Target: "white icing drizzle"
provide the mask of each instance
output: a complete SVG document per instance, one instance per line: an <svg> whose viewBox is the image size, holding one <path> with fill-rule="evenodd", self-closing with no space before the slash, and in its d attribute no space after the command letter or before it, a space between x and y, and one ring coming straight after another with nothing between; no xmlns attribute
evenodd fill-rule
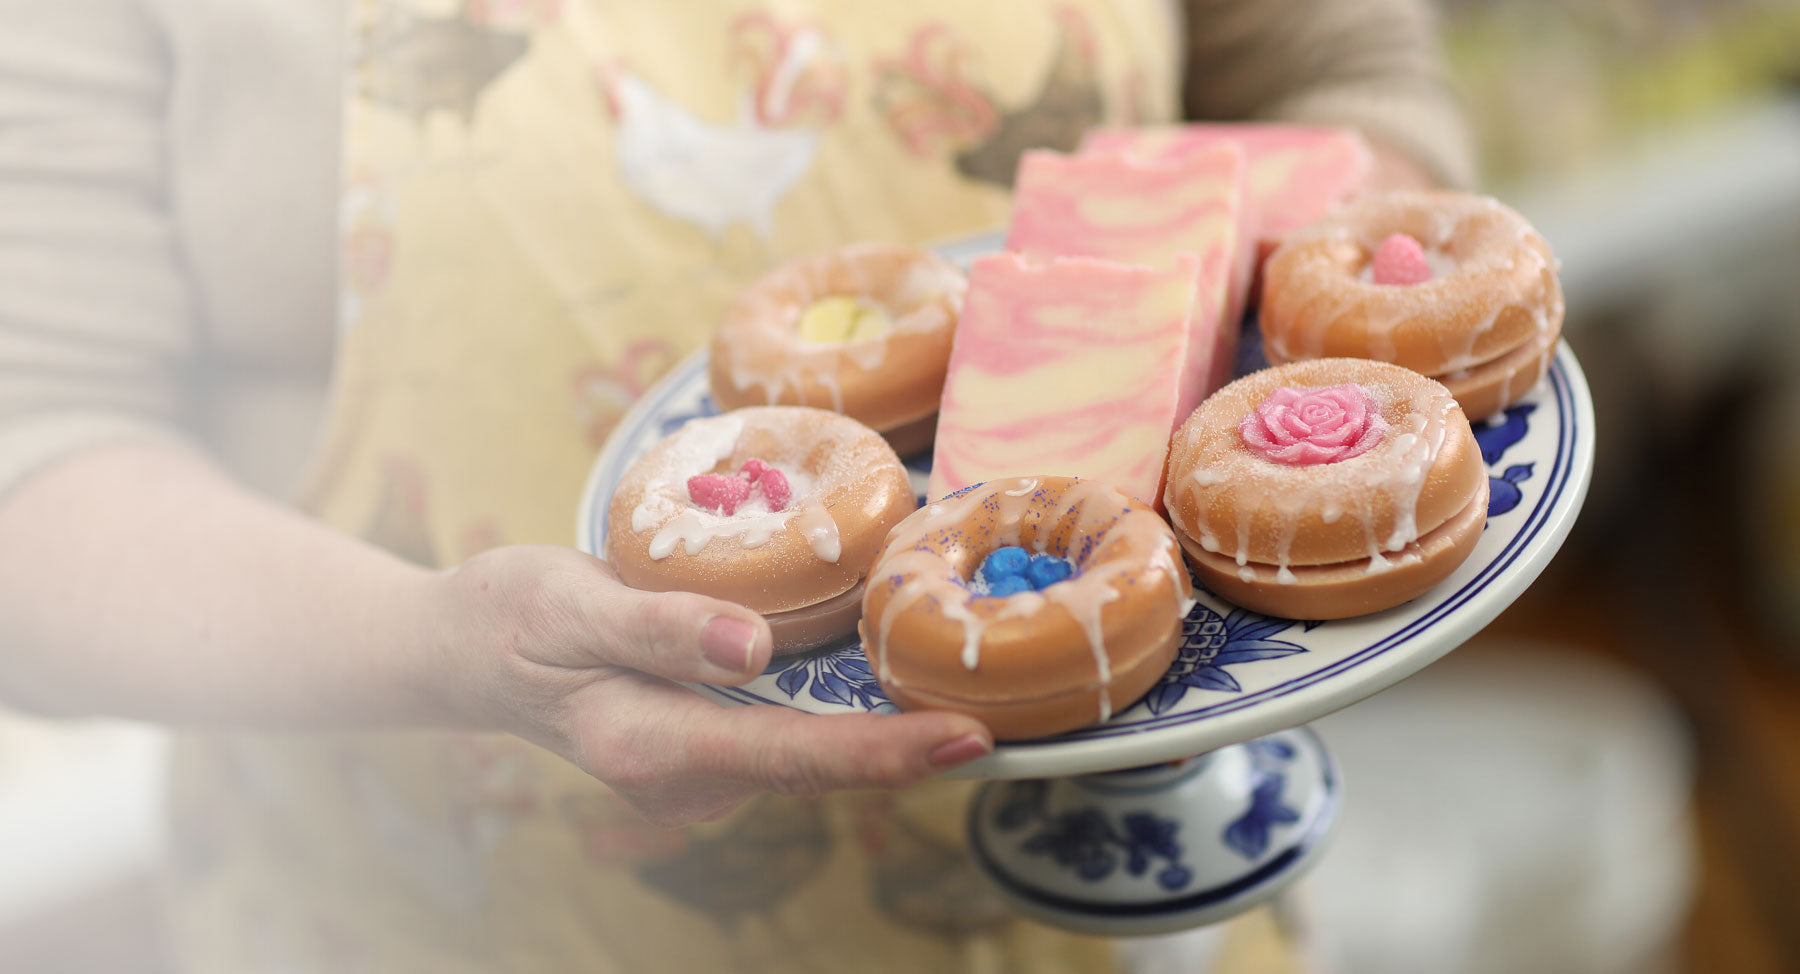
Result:
<svg viewBox="0 0 1800 974"><path fill-rule="evenodd" d="M926 552L914 550L896 552L876 568L891 578L903 578L902 582L888 602L878 622L878 644L881 648L878 678L882 684L892 685L894 681L891 670L889 649L893 625L907 609L931 592L934 587L929 570L935 567L935 557Z"/></svg>
<svg viewBox="0 0 1800 974"><path fill-rule="evenodd" d="M1519 214L1488 197L1396 193L1357 202L1288 240L1298 243L1326 243L1324 247L1282 255L1288 271L1283 292L1265 300L1265 333L1273 358L1283 361L1323 357L1329 354L1363 354L1381 361L1400 361L1402 331L1435 343L1442 364L1407 363L1441 374L1489 361L1520 338L1510 326L1506 336L1490 337L1504 313L1522 310L1540 334L1562 318L1562 302L1550 248ZM1421 242L1434 278L1412 286L1374 285L1367 260L1387 234L1403 228ZM1347 334L1366 336L1366 351L1327 351L1328 339L1341 328ZM1352 273L1343 265L1362 260ZM1440 322L1440 308L1450 311Z"/></svg>
<svg viewBox="0 0 1800 974"><path fill-rule="evenodd" d="M823 504L815 501L808 504L798 512L798 525L813 551L821 560L835 564L841 556L842 548L838 525Z"/></svg>
<svg viewBox="0 0 1800 974"><path fill-rule="evenodd" d="M1176 603L1178 617L1185 619L1197 604L1197 600L1185 593L1189 590L1182 584L1187 574L1178 544L1171 538L1168 543L1152 557L1152 566L1164 572L1169 579Z"/></svg>
<svg viewBox="0 0 1800 974"><path fill-rule="evenodd" d="M1024 478L996 482L931 504L895 528L881 559L870 574L870 586L895 586L874 624L880 648L879 680L892 684L890 638L897 620L923 599L933 600L944 617L957 623L962 629L961 663L972 672L980 668L982 639L991 626L1004 620L1033 617L1049 604L1060 606L1082 630L1094 659L1102 721L1112 714L1110 657L1105 642L1104 607L1122 598L1116 586L1147 565L1120 558L1080 567L1077 577L1036 592L1024 592L1001 599L977 598L964 582L951 574L946 559L921 545L940 532L957 530L984 507L993 506L994 529L980 539L968 539L989 549L1022 541L1021 525L1032 516L1038 529L1029 546L1045 554L1050 534L1071 514L1077 519L1070 529L1071 548L1079 548L1112 531L1154 531L1157 535L1147 567L1169 576L1182 615L1194 606L1182 581L1173 538L1161 521L1145 512L1122 521L1113 515L1117 492L1078 481L1053 500L1039 490L1040 480ZM1056 554L1077 557L1074 550Z"/></svg>
<svg viewBox="0 0 1800 974"><path fill-rule="evenodd" d="M845 469L817 477L788 460L767 459L787 479L791 492L790 504L782 511L769 511L765 496L754 492L731 516L696 507L689 501L686 483L689 477L714 471L732 456L745 426L740 416L730 413L690 422L658 447L659 454L630 514L631 528L640 535L655 530L647 548L650 558L661 561L680 549L692 557L716 539L731 539L744 549L760 548L794 521L815 557L835 565L843 554L838 524L821 499L830 485L856 476L861 469L855 458L845 457Z"/></svg>
<svg viewBox="0 0 1800 974"><path fill-rule="evenodd" d="M1235 418L1210 431L1210 421L1183 426L1181 452L1197 451L1192 472L1181 477L1181 503L1168 506L1179 527L1204 550L1220 554L1216 531L1223 528L1236 531L1235 559L1240 579L1256 581L1258 567L1274 567L1277 583L1295 584L1291 555L1302 524L1312 518L1328 526L1349 519L1362 536L1367 573L1381 573L1393 567L1386 553L1401 551L1419 538L1418 504L1433 467L1449 435L1449 418L1457 408L1454 398L1435 391L1412 393L1402 402L1396 389L1377 381L1365 384L1392 425L1384 440L1364 455L1333 463L1294 467L1274 465L1242 445ZM1285 378L1270 377L1240 393L1251 404L1276 385L1324 385L1343 380L1327 376L1329 364L1298 363L1284 367ZM1237 492L1234 522L1221 526L1210 514L1212 497L1220 490ZM1319 373L1318 381L1298 381L1295 370ZM1260 486L1241 490L1246 481Z"/></svg>
<svg viewBox="0 0 1800 974"><path fill-rule="evenodd" d="M666 521L652 538L648 554L659 561L672 553L679 542L688 555L697 554L715 538L735 538L742 548L759 548L784 527L796 512L792 510L777 513L755 514L738 514L729 517L690 507Z"/></svg>
<svg viewBox="0 0 1800 974"><path fill-rule="evenodd" d="M808 386L824 387L834 411L843 412L843 393L839 376L848 364L870 373L884 365L891 336L934 331L948 327L961 306L967 285L962 273L946 262L881 245L859 245L800 261L775 272L744 292L728 316L713 352L724 351L726 370L739 392L759 387L770 406L783 401L786 390L794 390L788 401L805 402ZM797 324L813 302L835 296L850 297L886 312L892 329L885 334L849 342L814 343L798 338Z"/></svg>

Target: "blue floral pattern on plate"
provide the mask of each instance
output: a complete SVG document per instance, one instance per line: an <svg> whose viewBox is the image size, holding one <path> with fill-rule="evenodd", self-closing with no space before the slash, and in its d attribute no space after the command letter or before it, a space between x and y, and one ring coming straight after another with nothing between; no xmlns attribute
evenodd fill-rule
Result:
<svg viewBox="0 0 1800 974"><path fill-rule="evenodd" d="M800 655L774 658L764 675L775 675L777 688L793 700L804 690L816 701L874 712L894 712L898 710L881 689L859 644L853 643L847 646L813 655Z"/></svg>
<svg viewBox="0 0 1800 974"><path fill-rule="evenodd" d="M1269 617L1237 608L1222 616L1203 604L1198 604L1183 623L1183 644L1172 667L1141 702L1151 713L1159 715L1173 710L1192 689L1239 693L1242 685L1225 668L1230 665L1287 656L1307 651L1299 644L1269 638L1295 625L1294 621Z"/></svg>
<svg viewBox="0 0 1800 974"><path fill-rule="evenodd" d="M1344 694L1366 695L1448 650L1452 643L1437 634L1465 638L1522 589L1561 544L1585 491L1592 460L1591 401L1574 357L1563 347L1543 383L1502 414L1473 427L1490 475L1490 520L1476 551L1459 571L1430 594L1386 613L1321 624L1272 619L1244 612L1203 591L1184 627L1184 643L1174 667L1140 702L1118 710L1109 722L1053 738L1005 743L977 772L1010 778L1151 763L1241 741L1240 731L1275 726L1264 705L1283 704L1281 722L1291 727L1335 708ZM632 460L681 422L717 411L707 393L704 354L684 361L623 420L591 472L580 513L579 545L590 553L603 551L609 491ZM893 711L853 639L825 653L780 660L745 686L700 688L724 702L786 706L815 713ZM908 458L915 483L923 483L922 458ZM1109 755L1130 753L1120 764Z"/></svg>
<svg viewBox="0 0 1800 974"><path fill-rule="evenodd" d="M1529 431L1528 419L1537 406L1530 402L1506 408L1499 417L1490 417L1485 423L1472 427L1485 464L1491 468L1498 464L1506 451L1523 439ZM1497 476L1490 474L1490 494L1488 514L1490 518L1505 514L1516 508L1523 499L1523 491L1519 485L1534 475L1535 463L1510 465Z"/></svg>

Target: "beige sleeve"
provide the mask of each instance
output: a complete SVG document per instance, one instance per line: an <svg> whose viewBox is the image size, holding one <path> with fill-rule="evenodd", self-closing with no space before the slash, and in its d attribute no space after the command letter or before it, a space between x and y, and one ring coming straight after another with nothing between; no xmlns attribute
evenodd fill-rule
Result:
<svg viewBox="0 0 1800 974"><path fill-rule="evenodd" d="M165 142L166 56L137 5L112 0L101 4L37 5L32 15L0 35L0 182L0 498L32 472L81 448L123 439L183 441L177 428L186 411L182 375L192 369L197 336L171 219L164 170L174 152Z"/></svg>
<svg viewBox="0 0 1800 974"><path fill-rule="evenodd" d="M1435 15L1427 0L1184 0L1188 43L1184 109L1189 118L1220 120L1261 119L1348 126L1413 158L1446 186L1467 187L1476 181L1476 167L1468 129L1448 83L1436 31Z"/></svg>

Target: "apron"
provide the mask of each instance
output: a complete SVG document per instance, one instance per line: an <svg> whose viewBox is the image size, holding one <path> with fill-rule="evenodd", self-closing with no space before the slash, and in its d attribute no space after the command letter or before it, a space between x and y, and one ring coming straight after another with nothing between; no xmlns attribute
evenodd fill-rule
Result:
<svg viewBox="0 0 1800 974"><path fill-rule="evenodd" d="M1027 146L1072 147L1085 127L1174 117L1178 27L1165 0L1081 0L1053 5L927 0L857 3L600 0L364 0L355 5L342 204L343 328L331 412L306 505L319 519L429 567L449 566L496 544L571 542L578 495L596 452L634 398L708 338L726 302L758 273L795 255L858 240L931 242L1004 225L1013 166ZM651 827L599 783L537 747L496 734L395 733L189 739L178 749L173 790L177 935L192 969L201 972L1104 971L1115 968L1113 945L1015 918L974 870L961 837L970 784L938 782L903 791L755 799L723 821L677 831Z"/></svg>

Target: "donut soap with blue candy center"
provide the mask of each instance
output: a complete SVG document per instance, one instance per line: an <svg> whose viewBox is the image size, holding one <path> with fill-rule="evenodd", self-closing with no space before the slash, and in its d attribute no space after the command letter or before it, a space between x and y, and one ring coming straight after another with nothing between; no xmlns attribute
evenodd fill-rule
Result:
<svg viewBox="0 0 1800 974"><path fill-rule="evenodd" d="M1104 483L1067 477L1003 478L957 491L916 511L891 532L869 575L859 632L872 669L891 700L903 709L946 709L969 714L985 722L1000 740L1056 734L1106 719L1148 692L1170 665L1181 641L1181 621L1193 606L1191 584L1170 526L1149 506Z"/></svg>

